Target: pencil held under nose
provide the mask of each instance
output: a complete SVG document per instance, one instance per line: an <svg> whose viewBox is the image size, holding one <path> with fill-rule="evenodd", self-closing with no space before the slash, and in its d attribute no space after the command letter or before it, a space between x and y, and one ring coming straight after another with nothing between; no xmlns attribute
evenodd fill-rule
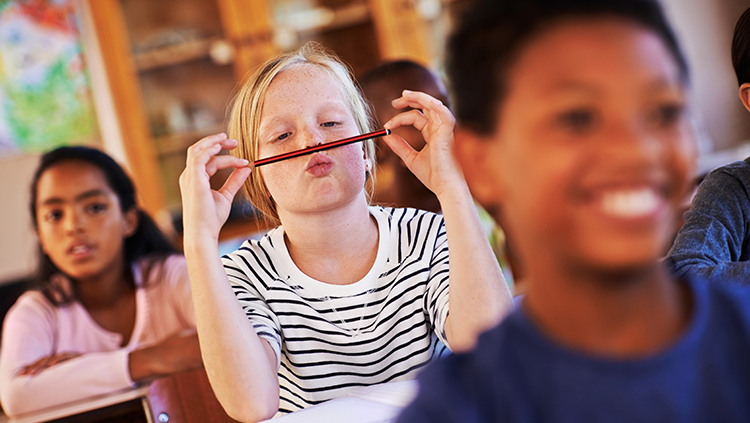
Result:
<svg viewBox="0 0 750 423"><path fill-rule="evenodd" d="M390 135L392 131L389 129L382 129L380 130L335 141L282 154L255 161L252 165L255 168L264 165L318 152L323 151L358 142L378 137Z"/></svg>

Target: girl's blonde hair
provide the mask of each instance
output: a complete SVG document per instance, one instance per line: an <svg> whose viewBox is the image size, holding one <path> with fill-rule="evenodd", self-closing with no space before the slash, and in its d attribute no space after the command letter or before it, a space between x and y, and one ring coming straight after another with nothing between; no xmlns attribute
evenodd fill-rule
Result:
<svg viewBox="0 0 750 423"><path fill-rule="evenodd" d="M339 83L347 103L360 133L373 131L375 127L371 106L364 98L348 66L335 55L317 43L309 42L296 51L279 55L264 63L243 86L234 99L228 122L228 137L239 140L239 146L234 151L237 156L252 162L260 158L259 130L264 99L270 84L277 75L296 66L307 65L317 66L326 71ZM269 195L264 179L258 170L254 170L244 184L243 189L248 199L262 214L269 222L276 225L280 224L275 202ZM375 149L373 140L363 142L365 156L371 164L365 187L368 201L371 199L375 164Z"/></svg>

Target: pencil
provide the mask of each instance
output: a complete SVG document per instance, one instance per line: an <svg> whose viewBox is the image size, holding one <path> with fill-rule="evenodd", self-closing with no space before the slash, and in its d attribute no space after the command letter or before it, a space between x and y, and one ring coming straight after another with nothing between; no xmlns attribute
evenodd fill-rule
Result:
<svg viewBox="0 0 750 423"><path fill-rule="evenodd" d="M353 143L391 134L391 129L382 129L380 130L352 137L326 143L311 147L258 160L254 162L253 166L256 167L309 154L334 148Z"/></svg>

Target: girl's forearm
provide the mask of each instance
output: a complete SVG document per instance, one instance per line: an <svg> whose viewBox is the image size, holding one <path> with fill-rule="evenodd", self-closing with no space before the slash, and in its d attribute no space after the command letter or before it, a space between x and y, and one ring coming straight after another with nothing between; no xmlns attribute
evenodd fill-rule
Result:
<svg viewBox="0 0 750 423"><path fill-rule="evenodd" d="M483 231L476 208L468 188L465 184L457 184L452 189L446 190L439 198L445 222L450 259L449 290L449 315L446 321L446 334L452 351L465 351L471 349L482 332L497 324L512 307L511 296L496 258Z"/></svg>
<svg viewBox="0 0 750 423"><path fill-rule="evenodd" d="M253 327L242 310L232 290L218 254L218 244L197 240L191 240L186 237L185 254L187 261L201 350L209 379L217 397L229 415L240 421L257 421L272 417L278 411L279 391L275 354L267 342L258 337Z"/></svg>
<svg viewBox="0 0 750 423"><path fill-rule="evenodd" d="M128 352L124 349L114 351L85 354L46 369L33 376L14 376L15 371L7 368L2 369L0 380L0 399L6 413L10 416L34 412L43 409L131 387L128 371Z"/></svg>

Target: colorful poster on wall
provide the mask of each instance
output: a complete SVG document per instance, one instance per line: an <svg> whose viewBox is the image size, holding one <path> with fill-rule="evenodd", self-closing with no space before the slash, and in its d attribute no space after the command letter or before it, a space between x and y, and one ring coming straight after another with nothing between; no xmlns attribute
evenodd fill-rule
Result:
<svg viewBox="0 0 750 423"><path fill-rule="evenodd" d="M64 144L90 143L99 138L99 134L89 76L84 56L74 0L0 0L0 157L22 153L40 152Z"/></svg>

